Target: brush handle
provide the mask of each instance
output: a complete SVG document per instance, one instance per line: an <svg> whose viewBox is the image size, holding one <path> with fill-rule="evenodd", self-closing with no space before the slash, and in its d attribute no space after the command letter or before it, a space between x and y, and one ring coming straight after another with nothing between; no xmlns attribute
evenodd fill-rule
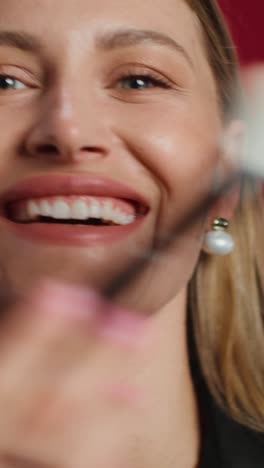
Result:
<svg viewBox="0 0 264 468"><path fill-rule="evenodd" d="M205 196L203 196L181 220L174 223L166 236L160 239L155 242L156 247L150 249L125 270L116 276L102 292L103 295L109 299L114 299L120 292L128 287L136 279L138 274L142 273L151 262L170 247L179 235L183 234L192 224L199 220L202 215L207 212L214 203L225 193L232 189L243 178L249 180L255 180L256 178L249 175L245 176L241 172L237 172L225 180L215 189Z"/></svg>

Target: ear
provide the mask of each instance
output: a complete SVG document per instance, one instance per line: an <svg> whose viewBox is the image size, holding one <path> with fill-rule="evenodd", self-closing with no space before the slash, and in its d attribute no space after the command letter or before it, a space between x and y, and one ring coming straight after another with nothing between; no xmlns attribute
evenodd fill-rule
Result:
<svg viewBox="0 0 264 468"><path fill-rule="evenodd" d="M244 122L239 120L234 120L229 123L224 132L224 136L220 156L220 161L218 176L221 180L239 168L239 162L242 152L245 140L246 132L246 126ZM239 183L220 198L208 213L208 229L212 224L216 218L223 218L229 221L231 220L239 203L240 197L240 186Z"/></svg>

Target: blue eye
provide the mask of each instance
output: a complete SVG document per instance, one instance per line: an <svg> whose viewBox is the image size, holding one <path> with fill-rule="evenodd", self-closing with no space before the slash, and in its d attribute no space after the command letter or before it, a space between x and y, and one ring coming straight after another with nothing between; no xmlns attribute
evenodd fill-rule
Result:
<svg viewBox="0 0 264 468"><path fill-rule="evenodd" d="M139 90L149 89L157 87L164 88L166 89L170 87L168 83L159 79L155 78L151 76L145 75L140 76L140 75L133 75L122 78L120 81L119 87L122 88L126 89Z"/></svg>
<svg viewBox="0 0 264 468"><path fill-rule="evenodd" d="M19 80L16 79L10 76L4 75L0 75L0 91L3 90L3 91L10 90L17 90L26 89L27 87L26 85Z"/></svg>

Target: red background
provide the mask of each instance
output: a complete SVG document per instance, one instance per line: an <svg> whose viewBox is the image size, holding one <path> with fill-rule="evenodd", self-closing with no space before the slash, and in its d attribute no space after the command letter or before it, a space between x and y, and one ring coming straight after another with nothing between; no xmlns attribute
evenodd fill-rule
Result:
<svg viewBox="0 0 264 468"><path fill-rule="evenodd" d="M244 64L264 60L264 0L218 0L223 9L229 21L234 38L239 50L241 61Z"/></svg>

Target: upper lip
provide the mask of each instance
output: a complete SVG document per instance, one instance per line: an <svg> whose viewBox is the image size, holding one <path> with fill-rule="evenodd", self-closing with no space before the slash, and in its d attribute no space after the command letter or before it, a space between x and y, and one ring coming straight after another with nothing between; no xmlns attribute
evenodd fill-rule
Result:
<svg viewBox="0 0 264 468"><path fill-rule="evenodd" d="M1 195L1 204L6 207L9 203L34 198L54 196L59 196L82 195L108 197L123 199L127 200L135 204L140 212L146 213L149 207L149 203L143 195L136 190L116 180L105 177L93 175L84 175L50 174L48 175L34 176L30 178L21 180Z"/></svg>

